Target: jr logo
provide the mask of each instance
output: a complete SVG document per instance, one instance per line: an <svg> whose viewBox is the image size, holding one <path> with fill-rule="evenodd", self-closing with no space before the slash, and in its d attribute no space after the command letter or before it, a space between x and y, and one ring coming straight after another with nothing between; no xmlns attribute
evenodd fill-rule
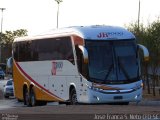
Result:
<svg viewBox="0 0 160 120"><path fill-rule="evenodd" d="M110 36L123 36L125 34L122 32L101 32L96 36L99 38L106 38Z"/></svg>
<svg viewBox="0 0 160 120"><path fill-rule="evenodd" d="M53 61L52 63L52 67L51 71L52 75L56 75L57 73L57 71L61 71L63 67L63 62L57 62Z"/></svg>
<svg viewBox="0 0 160 120"><path fill-rule="evenodd" d="M100 38L104 38L108 37L108 34L106 32L102 32L98 34L97 37Z"/></svg>

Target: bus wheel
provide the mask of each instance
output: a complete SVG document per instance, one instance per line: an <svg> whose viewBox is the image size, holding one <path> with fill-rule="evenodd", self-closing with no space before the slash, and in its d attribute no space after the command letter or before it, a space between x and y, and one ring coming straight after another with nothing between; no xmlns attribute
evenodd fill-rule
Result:
<svg viewBox="0 0 160 120"><path fill-rule="evenodd" d="M78 104L76 91L75 89L72 89L70 95L70 103L71 105L75 105Z"/></svg>
<svg viewBox="0 0 160 120"><path fill-rule="evenodd" d="M31 88L30 95L30 105L32 106L36 106L37 101L36 100L35 94L33 88Z"/></svg>
<svg viewBox="0 0 160 120"><path fill-rule="evenodd" d="M25 105L29 106L30 104L29 100L30 102L29 97L29 92L27 88L25 88L24 91L24 96L23 94L24 101L24 105Z"/></svg>
<svg viewBox="0 0 160 120"><path fill-rule="evenodd" d="M38 101L38 103L36 103L40 106L44 106L48 104L47 103L46 101Z"/></svg>
<svg viewBox="0 0 160 120"><path fill-rule="evenodd" d="M23 102L23 100L19 99L16 100L19 102Z"/></svg>

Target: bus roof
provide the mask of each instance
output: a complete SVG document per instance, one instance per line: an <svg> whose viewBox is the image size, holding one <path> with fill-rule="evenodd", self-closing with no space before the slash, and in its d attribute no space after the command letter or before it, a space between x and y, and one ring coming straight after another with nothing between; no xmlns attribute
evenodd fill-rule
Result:
<svg viewBox="0 0 160 120"><path fill-rule="evenodd" d="M91 39L95 40L99 39L110 40L110 39L112 40L116 39L114 40L121 39L134 39L135 37L132 33L123 28L119 27L112 26L98 25L93 25L95 26L90 26L82 27L84 26L76 27L72 27L75 29L80 32L82 38L87 39Z"/></svg>
<svg viewBox="0 0 160 120"><path fill-rule="evenodd" d="M112 26L100 25L94 25L90 26L75 26L63 28L58 29L54 30L53 30L47 33L35 36L30 37L28 36L26 37L16 38L15 41L21 41L28 40L41 39L46 38L59 37L66 36L75 35L79 36L84 39L99 40L119 40L135 39L135 37L132 33L121 27Z"/></svg>

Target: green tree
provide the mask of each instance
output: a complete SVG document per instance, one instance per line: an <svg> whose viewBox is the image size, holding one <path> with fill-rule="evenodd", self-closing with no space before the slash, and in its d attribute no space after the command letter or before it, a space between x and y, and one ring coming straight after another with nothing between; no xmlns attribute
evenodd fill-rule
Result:
<svg viewBox="0 0 160 120"><path fill-rule="evenodd" d="M148 28L145 28L143 24L140 24L138 28L138 24L136 23L130 23L129 26L126 26L130 32L131 32L136 36L137 42L137 43L145 45L148 49L147 33L146 30ZM141 64L141 69L142 79L146 81L144 81L144 85L143 89L147 88L146 87L146 83L147 85L148 92L150 95L150 86L148 78L148 71L147 73L148 66L147 68L148 64L148 63L144 61L143 57L143 53L141 52L140 52Z"/></svg>
<svg viewBox="0 0 160 120"><path fill-rule="evenodd" d="M11 56L12 48L12 44L14 40L16 37L20 37L27 36L27 32L29 32L25 29L19 29L15 31L5 31L4 33L0 33L1 39L0 38L1 42L0 40L1 50L1 56L0 60L2 60L0 62L6 62L6 59L10 57Z"/></svg>
<svg viewBox="0 0 160 120"><path fill-rule="evenodd" d="M148 40L146 41L148 41L148 45L150 52L150 58L151 58L150 62L150 66L152 73L153 77L152 79L153 93L154 97L156 95L155 92L155 88L156 82L158 82L157 76L158 74L158 69L160 69L160 20L158 19L148 26L147 31L148 35L147 33Z"/></svg>
<svg viewBox="0 0 160 120"><path fill-rule="evenodd" d="M155 83L158 82L157 76L158 72L158 70L160 67L160 22L159 17L157 20L145 27L144 26L142 23L138 29L137 23L132 23L127 27L129 31L133 32L137 38L138 40L137 42L146 46L149 50L150 54L149 71L151 72L152 76L152 82L153 94L155 97Z"/></svg>
<svg viewBox="0 0 160 120"><path fill-rule="evenodd" d="M2 34L1 44L3 45L12 44L14 39L17 37L27 36L27 32L29 32L25 29L18 29L20 30L12 31L6 31L6 32Z"/></svg>

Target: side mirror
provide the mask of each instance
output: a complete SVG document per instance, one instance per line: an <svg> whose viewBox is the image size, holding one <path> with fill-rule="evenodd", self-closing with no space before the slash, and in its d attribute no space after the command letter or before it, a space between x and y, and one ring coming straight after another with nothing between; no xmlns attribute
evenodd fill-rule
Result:
<svg viewBox="0 0 160 120"><path fill-rule="evenodd" d="M138 44L138 47L143 51L144 57L144 59L147 63L149 60L149 53L148 49L144 46L140 44Z"/></svg>
<svg viewBox="0 0 160 120"><path fill-rule="evenodd" d="M81 50L83 55L85 65L86 64L88 64L88 52L84 46L78 45L80 46L78 46L80 50Z"/></svg>

